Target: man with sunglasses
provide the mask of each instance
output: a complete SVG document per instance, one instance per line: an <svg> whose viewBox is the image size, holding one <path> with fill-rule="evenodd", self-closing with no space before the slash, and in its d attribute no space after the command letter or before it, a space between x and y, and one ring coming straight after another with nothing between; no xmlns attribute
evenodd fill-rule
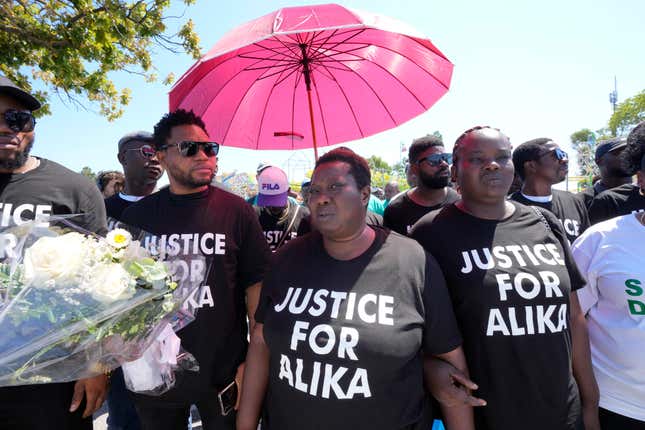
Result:
<svg viewBox="0 0 645 430"><path fill-rule="evenodd" d="M513 162L515 170L523 182L521 190L511 194L510 199L529 206L539 206L552 212L562 223L568 239L571 243L590 226L587 209L581 199L569 192L553 189L553 185L565 180L568 173L568 154L560 148L558 144L548 138L538 138L522 143L513 152Z"/></svg>
<svg viewBox="0 0 645 430"><path fill-rule="evenodd" d="M424 215L434 210L441 208L454 202L459 199L459 194L449 187L450 177L450 165L452 161L452 155L446 152L442 140L435 136L428 135L414 140L409 149L409 174L417 178L417 186L394 197L389 203L384 212L384 225L400 234L407 235L412 225Z"/></svg>
<svg viewBox="0 0 645 430"><path fill-rule="evenodd" d="M126 134L118 141L118 153L117 157L122 166L125 177L125 185L123 190L105 200L107 216L118 221L124 210L135 202L152 193L164 171L157 158L157 152L153 145L153 135L145 131L139 131Z"/></svg>
<svg viewBox="0 0 645 430"><path fill-rule="evenodd" d="M119 140L117 157L123 168L125 179L125 185L123 189L105 200L106 211L108 218L108 226L110 230L115 227L115 223L121 220L124 210L136 202L151 194L155 189L158 179L162 176L164 171L157 158L157 153L153 145L153 134L145 131L137 131L126 134ZM134 405L126 388L121 367L112 372L110 388L108 395L108 430L136 430L141 429Z"/></svg>
<svg viewBox="0 0 645 430"><path fill-rule="evenodd" d="M159 162L166 170L170 185L132 205L124 211L121 221L141 228L155 235L155 239L143 245L180 257L175 272L176 276L202 280L201 287L185 302L196 309L196 320L178 333L183 347L196 357L200 371L179 373L174 388L160 396L134 395L135 406L143 429L170 430L185 428L192 403L198 407L204 430L235 429L235 409L247 351L248 318L250 327L254 327L254 314L258 302L261 285L270 257L270 251L253 208L242 199L210 184L216 171L219 146L209 138L203 121L193 113L180 109L164 116L154 128L153 140Z"/></svg>
<svg viewBox="0 0 645 430"><path fill-rule="evenodd" d="M35 139L35 119L32 112L40 108L41 104L37 99L5 77L0 77L0 197L1 227L8 227L32 219L39 215L62 214L81 214L71 220L81 227L100 234L106 232L106 216L102 197L97 187L86 178L52 161L29 154ZM0 388L0 429L53 430L92 429L92 413L100 407L106 394L107 377L102 375L97 377L68 383L29 385Z"/></svg>

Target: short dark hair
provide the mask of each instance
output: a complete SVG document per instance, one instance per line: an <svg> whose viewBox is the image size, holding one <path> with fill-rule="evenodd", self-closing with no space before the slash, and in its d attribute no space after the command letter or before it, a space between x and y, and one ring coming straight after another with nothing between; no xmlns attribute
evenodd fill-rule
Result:
<svg viewBox="0 0 645 430"><path fill-rule="evenodd" d="M497 128L489 126L474 126L464 131L456 140L453 146L452 154L453 156L453 165L457 164L457 162L462 145L462 144L466 137L472 133L477 132L484 129L491 129L497 131L508 139L510 139L505 135Z"/></svg>
<svg viewBox="0 0 645 430"><path fill-rule="evenodd" d="M513 152L512 159L515 169L515 171L523 181L526 179L525 172L524 163L530 161L538 160L542 152L543 146L553 140L549 138L536 138L520 144Z"/></svg>
<svg viewBox="0 0 645 430"><path fill-rule="evenodd" d="M431 147L440 146L445 146L441 138L434 135L427 135L422 137L414 139L408 150L408 158L410 163L414 163L418 161L418 157L426 150Z"/></svg>
<svg viewBox="0 0 645 430"><path fill-rule="evenodd" d="M361 189L371 184L371 175L369 165L365 159L347 147L340 147L326 153L317 160L315 167L316 168L323 164L337 161L347 163L350 167L349 173L352 175L359 189Z"/></svg>
<svg viewBox="0 0 645 430"><path fill-rule="evenodd" d="M107 186L111 181L115 179L123 184L125 183L125 178L123 173L118 171L100 171L96 177L96 183L100 191L103 192Z"/></svg>
<svg viewBox="0 0 645 430"><path fill-rule="evenodd" d="M627 143L625 149L621 154L623 163L630 174L634 174L640 170L645 171L645 120L636 126L629 134L627 138Z"/></svg>
<svg viewBox="0 0 645 430"><path fill-rule="evenodd" d="M199 127L208 135L205 125L202 119L191 110L187 111L183 109L177 109L175 111L165 114L159 122L154 126L153 137L153 143L158 150L163 148L167 144L167 140L171 133L173 127L184 125L195 125Z"/></svg>

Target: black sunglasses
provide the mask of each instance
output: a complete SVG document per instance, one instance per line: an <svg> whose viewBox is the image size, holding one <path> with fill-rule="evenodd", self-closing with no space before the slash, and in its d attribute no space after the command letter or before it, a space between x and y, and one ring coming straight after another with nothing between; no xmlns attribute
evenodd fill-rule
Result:
<svg viewBox="0 0 645 430"><path fill-rule="evenodd" d="M3 114L5 124L14 132L30 132L34 130L36 122L35 118L31 112L25 111L21 111L13 109L7 109Z"/></svg>
<svg viewBox="0 0 645 430"><path fill-rule="evenodd" d="M207 157L212 157L217 155L219 151L219 144L214 142L183 141L173 145L165 145L159 149L164 150L171 146L176 145L180 154L185 157L192 157L198 153L199 148L203 148L202 149L204 153Z"/></svg>
<svg viewBox="0 0 645 430"><path fill-rule="evenodd" d="M126 153L128 151L138 151L140 156L144 158L150 159L154 157L157 153L155 149L151 146L146 144L138 148L135 148L125 149Z"/></svg>
<svg viewBox="0 0 645 430"><path fill-rule="evenodd" d="M559 148L554 148L556 149L550 150L540 155L540 157L542 157L548 154L554 154L556 160L560 161L564 160L568 160L568 155L566 152Z"/></svg>
<svg viewBox="0 0 645 430"><path fill-rule="evenodd" d="M448 165L452 164L452 154L448 153L442 153L438 154L432 154L425 157L417 161L418 164L426 160L431 166L436 167L440 166L442 162L446 162Z"/></svg>

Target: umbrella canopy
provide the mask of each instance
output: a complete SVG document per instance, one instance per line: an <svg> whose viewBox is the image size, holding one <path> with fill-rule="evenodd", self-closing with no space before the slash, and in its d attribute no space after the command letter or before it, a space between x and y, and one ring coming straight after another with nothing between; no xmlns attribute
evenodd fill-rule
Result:
<svg viewBox="0 0 645 430"><path fill-rule="evenodd" d="M183 75L170 91L170 109L191 109L205 120L210 137L224 145L255 149L299 149L330 145L363 138L396 126L426 111L449 89L453 66L450 61L427 39L405 24L386 17L329 4L325 5L284 8L247 23L229 32L202 58Z"/></svg>

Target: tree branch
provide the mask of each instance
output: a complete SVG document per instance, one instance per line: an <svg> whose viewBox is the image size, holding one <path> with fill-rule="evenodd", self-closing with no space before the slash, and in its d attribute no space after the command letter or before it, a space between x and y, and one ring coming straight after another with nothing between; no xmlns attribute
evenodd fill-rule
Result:
<svg viewBox="0 0 645 430"><path fill-rule="evenodd" d="M97 14L98 13L107 11L107 8L105 6L101 6L94 9L88 12L83 12L78 14L70 19L66 25L67 28L69 28L73 25L78 21L84 18L89 15Z"/></svg>

